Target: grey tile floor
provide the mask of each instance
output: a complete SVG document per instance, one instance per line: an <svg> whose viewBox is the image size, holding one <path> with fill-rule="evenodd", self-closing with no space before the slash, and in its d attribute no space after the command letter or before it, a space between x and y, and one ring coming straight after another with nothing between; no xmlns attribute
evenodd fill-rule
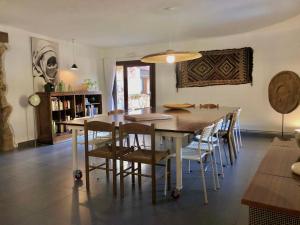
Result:
<svg viewBox="0 0 300 225"><path fill-rule="evenodd" d="M163 179L159 179L157 184L158 202L156 206L151 205L151 188L149 179L143 179L143 186L141 192L137 187L133 189L129 177L126 186L126 193L123 202L119 198L113 199L111 181L107 182L104 171L95 171L91 177L91 194L86 193L84 183L74 182L72 176L72 168L71 145L70 141L50 146L46 146L0 154L0 225L123 225L166 225L192 224L240 225L247 224L247 207L241 205L240 200L259 163L263 157L271 140L270 138L243 136L243 142L244 146L233 166L225 167L225 178L221 180L221 189L217 192L212 190L212 184L208 176L208 205L203 204L202 188L199 173L199 163L192 163L192 173L188 174L186 170L186 163L184 163L183 183L184 188L179 199L175 201L171 197L163 198ZM172 186L175 187L175 170L173 161L172 172ZM83 169L83 149L80 147L80 165ZM163 171L159 169L158 174L163 175Z"/></svg>

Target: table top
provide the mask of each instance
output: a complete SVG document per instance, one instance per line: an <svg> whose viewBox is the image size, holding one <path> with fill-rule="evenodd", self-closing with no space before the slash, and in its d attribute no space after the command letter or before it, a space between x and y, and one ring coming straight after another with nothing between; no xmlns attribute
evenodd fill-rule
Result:
<svg viewBox="0 0 300 225"><path fill-rule="evenodd" d="M300 154L300 149L295 145L292 142L286 144L277 140L272 143L266 155L262 161L256 173L242 199L242 203L251 207L271 209L272 210L284 213L300 216L300 176L292 174L291 165L299 160Z"/></svg>
<svg viewBox="0 0 300 225"><path fill-rule="evenodd" d="M154 109L148 109L131 111L124 114L112 115L98 115L93 118L87 117L80 118L69 121L61 122L61 124L72 126L83 126L84 120L93 121L99 121L111 123L112 122L116 122L116 126L118 126L119 122L126 123L131 123L133 122L124 119L124 115L140 114L151 113L161 113L173 116L171 119L162 120L158 120L139 122L137 123L148 124L154 123L157 131L175 132L184 133L194 133L202 130L206 126L213 123L222 118L228 114L238 109L238 107L221 107L214 109L201 109L198 107L179 110L168 110L162 107L158 107Z"/></svg>

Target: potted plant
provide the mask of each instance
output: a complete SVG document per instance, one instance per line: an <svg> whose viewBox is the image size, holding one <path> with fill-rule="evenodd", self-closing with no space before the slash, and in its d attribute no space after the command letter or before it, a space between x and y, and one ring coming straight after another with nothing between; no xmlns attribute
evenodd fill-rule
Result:
<svg viewBox="0 0 300 225"><path fill-rule="evenodd" d="M90 79L85 79L83 83L83 89L89 91L96 91L97 87L97 82Z"/></svg>

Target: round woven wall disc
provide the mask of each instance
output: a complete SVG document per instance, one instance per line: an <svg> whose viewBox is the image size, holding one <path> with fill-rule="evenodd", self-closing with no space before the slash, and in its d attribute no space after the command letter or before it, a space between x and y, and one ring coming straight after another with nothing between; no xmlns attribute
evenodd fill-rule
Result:
<svg viewBox="0 0 300 225"><path fill-rule="evenodd" d="M282 71L274 76L271 81L269 85L268 91L269 97L269 101L274 110L278 112L283 114L287 114L291 112L297 108L299 104L300 100L300 77L295 73L291 71Z"/></svg>

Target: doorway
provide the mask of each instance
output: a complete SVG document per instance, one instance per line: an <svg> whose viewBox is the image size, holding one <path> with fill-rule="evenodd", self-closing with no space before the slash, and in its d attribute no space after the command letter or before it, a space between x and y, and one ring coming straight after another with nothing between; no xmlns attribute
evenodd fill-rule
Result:
<svg viewBox="0 0 300 225"><path fill-rule="evenodd" d="M122 61L116 63L116 75L114 85L113 95L114 99L114 105L115 109L133 110L147 108L151 107L155 107L155 64L143 63L139 61Z"/></svg>

